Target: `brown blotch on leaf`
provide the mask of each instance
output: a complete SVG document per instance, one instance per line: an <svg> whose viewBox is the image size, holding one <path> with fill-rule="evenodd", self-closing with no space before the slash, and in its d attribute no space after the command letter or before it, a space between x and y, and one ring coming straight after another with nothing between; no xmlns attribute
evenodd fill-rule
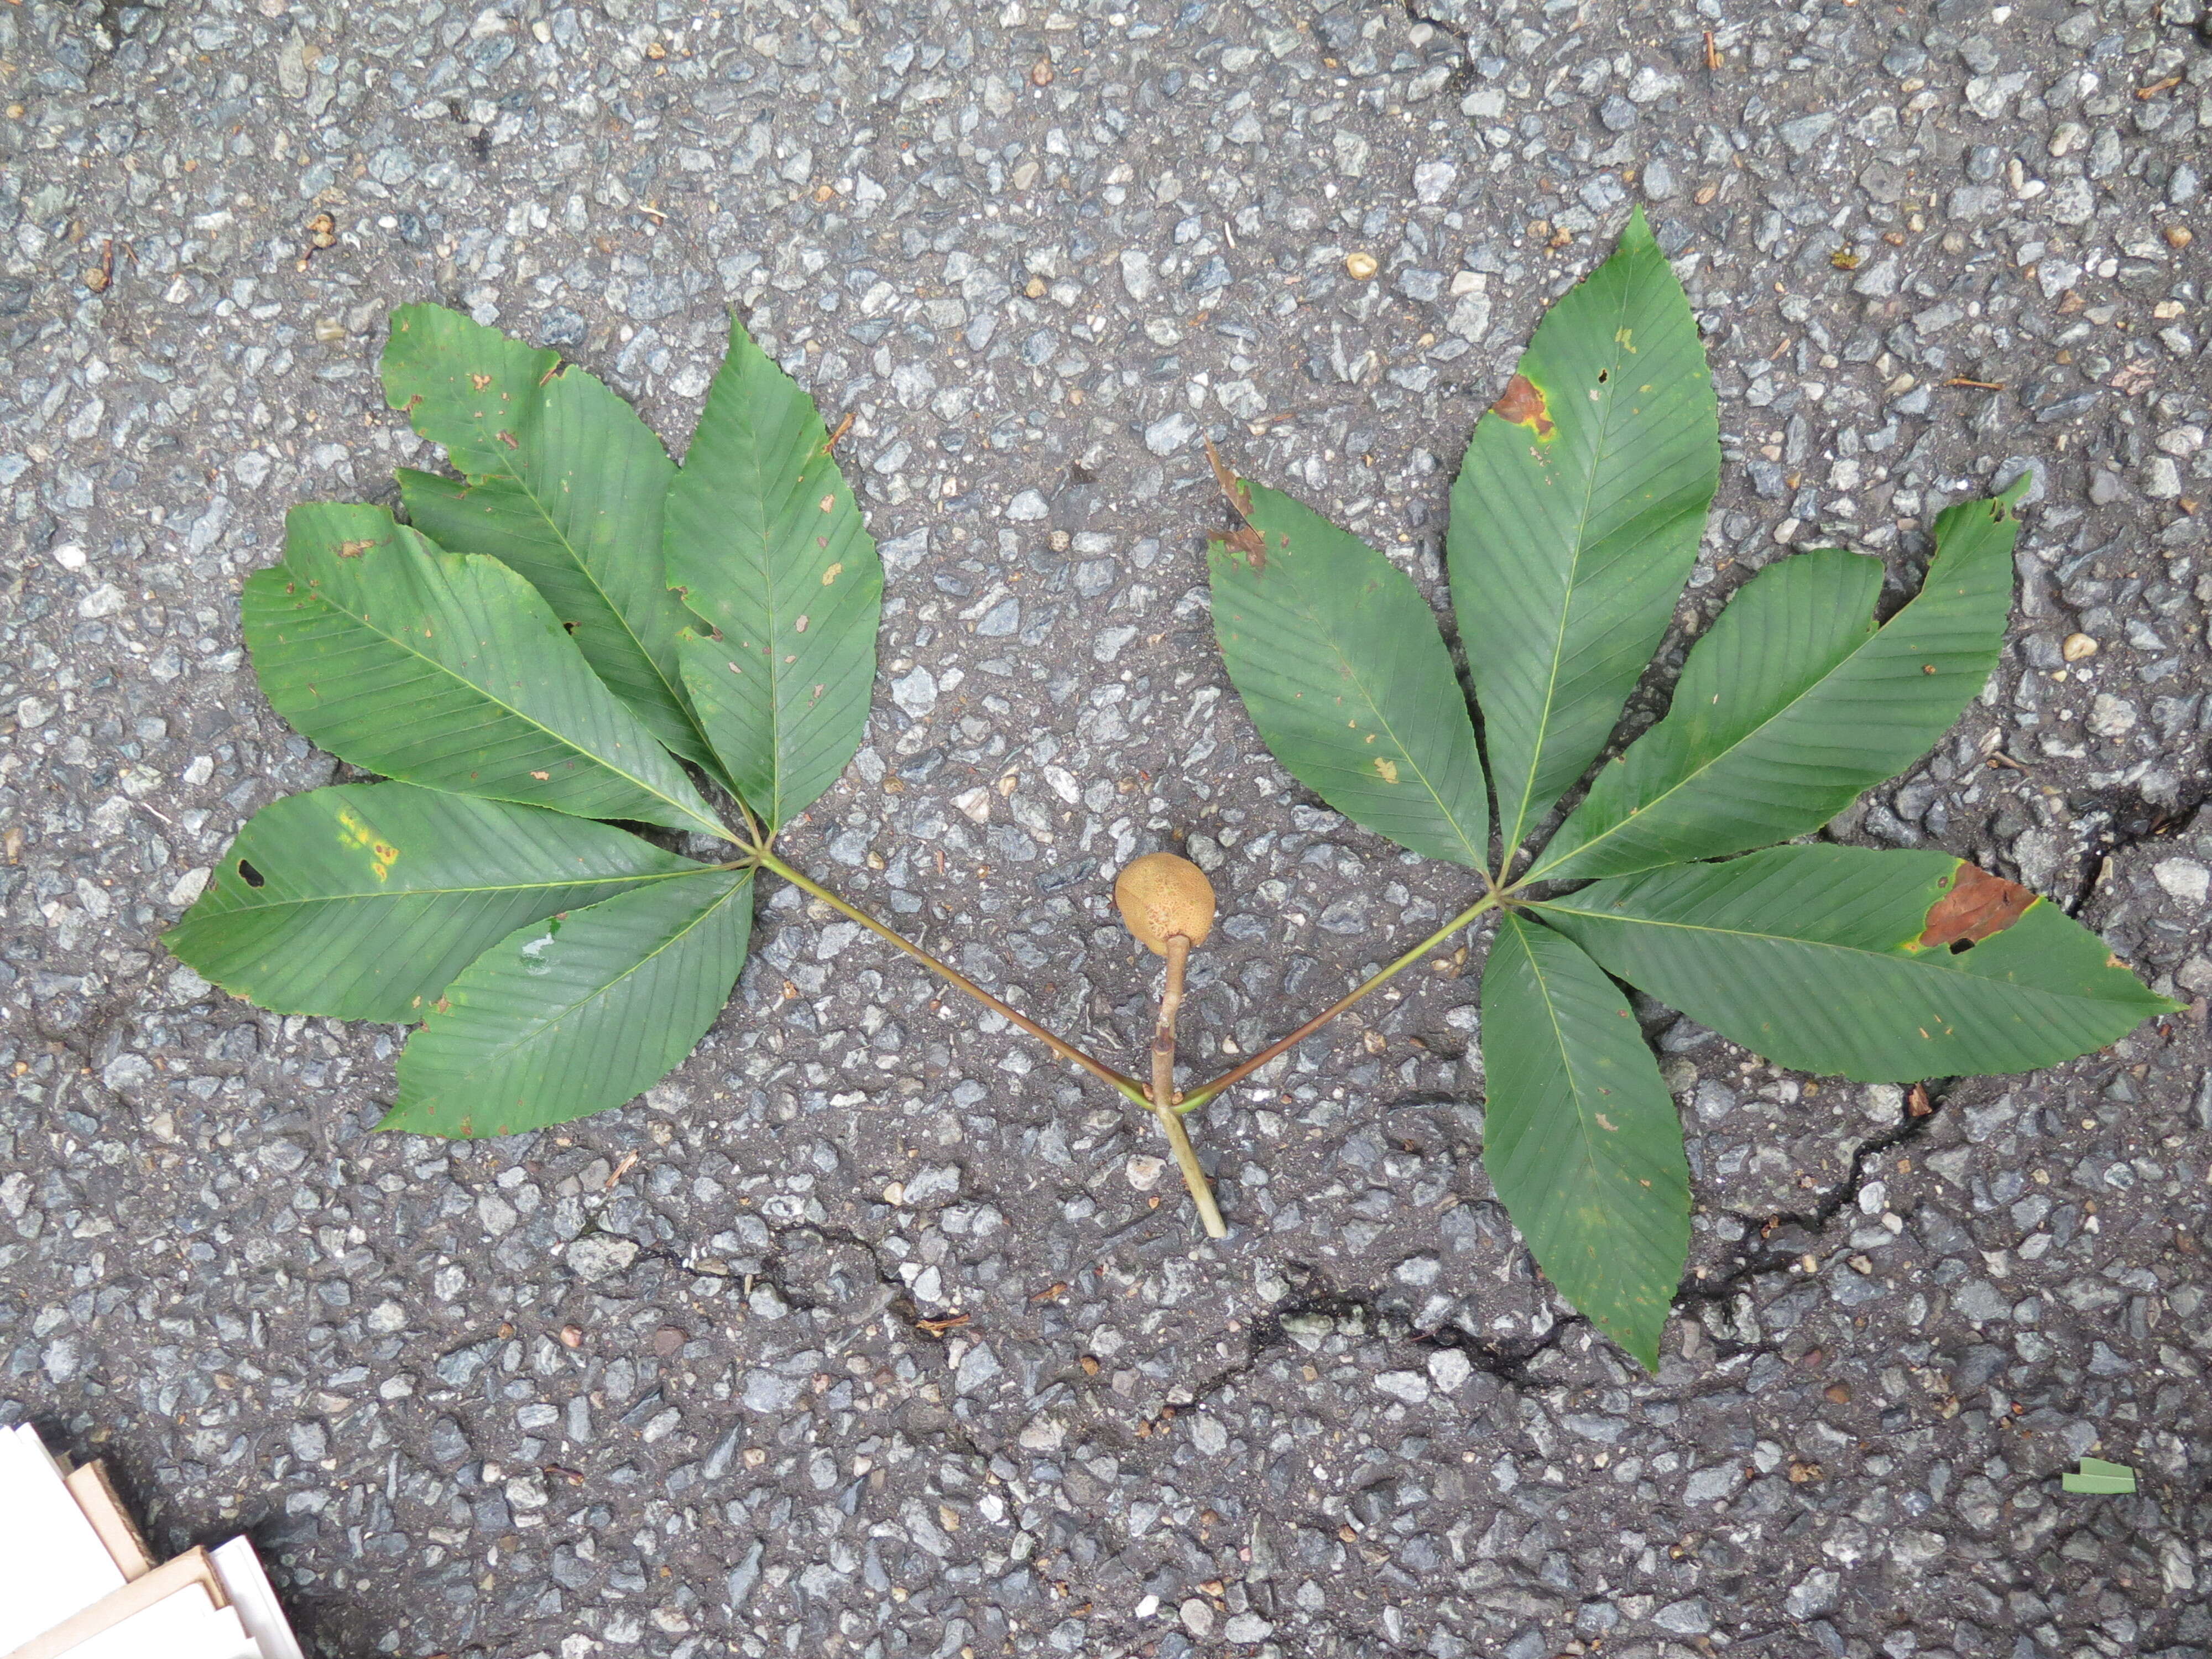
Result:
<svg viewBox="0 0 2212 1659"><path fill-rule="evenodd" d="M1206 453L1218 483L1231 507L1243 517L1249 519L1254 510L1248 486L1226 466L1209 437L1205 441Z"/></svg>
<svg viewBox="0 0 2212 1659"><path fill-rule="evenodd" d="M1210 438L1205 441L1206 452L1218 483L1231 507L1246 522L1222 537L1227 546L1243 555L1255 573L1265 570L1267 555L1263 535L1249 521L1254 510L1248 486L1228 468Z"/></svg>
<svg viewBox="0 0 2212 1659"><path fill-rule="evenodd" d="M1224 534L1223 538L1226 544L1244 556L1251 569L1256 573L1266 569L1267 553L1264 538L1255 527L1246 525Z"/></svg>
<svg viewBox="0 0 2212 1659"><path fill-rule="evenodd" d="M1942 894L1928 910L1925 927L1917 942L1920 948L1949 947L1958 951L2011 927L2036 901L2037 896L2029 889L1984 871L1971 863L1961 860L1953 875L1942 884Z"/></svg>
<svg viewBox="0 0 2212 1659"><path fill-rule="evenodd" d="M1517 373L1512 376L1500 397L1492 406L1492 411L1509 422L1529 427L1540 440L1552 437L1556 425L1548 414L1548 403L1545 392L1524 375Z"/></svg>

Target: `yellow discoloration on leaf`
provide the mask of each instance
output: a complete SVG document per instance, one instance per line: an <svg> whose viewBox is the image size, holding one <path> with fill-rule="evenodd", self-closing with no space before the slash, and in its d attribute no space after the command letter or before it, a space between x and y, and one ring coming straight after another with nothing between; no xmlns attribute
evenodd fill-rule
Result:
<svg viewBox="0 0 2212 1659"><path fill-rule="evenodd" d="M831 586L845 567L842 562L834 562L825 570L822 578L822 585L825 586Z"/></svg>
<svg viewBox="0 0 2212 1659"><path fill-rule="evenodd" d="M1617 331L1614 339L1615 343L1627 351L1634 354L1638 349L1632 343L1633 330L1624 326Z"/></svg>
<svg viewBox="0 0 2212 1659"><path fill-rule="evenodd" d="M357 558L371 548L380 544L374 539L342 541L336 549L338 556L348 558Z"/></svg>
<svg viewBox="0 0 2212 1659"><path fill-rule="evenodd" d="M348 844L369 853L371 872L375 880L384 883L400 854L398 849L380 837L350 810L341 808L337 816L341 837Z"/></svg>
<svg viewBox="0 0 2212 1659"><path fill-rule="evenodd" d="M1374 758L1372 763L1376 773L1384 782L1394 785L1398 781L1399 770L1395 763L1386 757L1377 756Z"/></svg>
<svg viewBox="0 0 2212 1659"><path fill-rule="evenodd" d="M1618 1133L1618 1126L1612 1122L1602 1112L1592 1114L1599 1126L1609 1133Z"/></svg>
<svg viewBox="0 0 2212 1659"><path fill-rule="evenodd" d="M473 387L479 392L488 389L492 383L490 375L480 373L471 373L469 379Z"/></svg>

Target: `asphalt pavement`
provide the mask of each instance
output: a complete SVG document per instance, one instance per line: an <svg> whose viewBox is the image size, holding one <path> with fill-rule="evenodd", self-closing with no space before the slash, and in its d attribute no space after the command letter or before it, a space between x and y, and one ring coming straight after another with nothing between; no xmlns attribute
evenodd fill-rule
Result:
<svg viewBox="0 0 2212 1659"><path fill-rule="evenodd" d="M28 3L0 8L0 1414L112 1462L161 1548L248 1526L319 1655L1377 1656L2018 1659L2212 1653L2206 995L2212 994L2206 301L2212 53L2200 0L1424 1L1318 8L1267 0L552 5ZM738 998L689 1063L623 1112L483 1145L374 1135L401 1031L260 1013L213 990L157 943L254 809L335 774L258 696L235 599L298 499L393 499L392 467L438 462L381 404L374 368L390 307L435 300L563 350L631 397L680 453L735 309L825 410L890 569L880 678L867 746L789 841L799 860L1086 1045L1133 1065L1157 988L1108 902L1121 861L1175 847L1212 871L1223 915L1183 1015L1194 1066L1253 1051L1437 926L1472 890L1322 809L1263 751L1212 645L1200 544L1224 521L1200 442L1357 528L1441 601L1444 497L1460 450L1550 297L1589 268L1640 202L1688 288L1716 368L1727 465L1670 657L1749 572L1801 545L1869 550L1911 592L1939 509L2033 470L2004 662L1950 739L1830 833L1971 856L2064 904L2190 1011L2051 1073L1904 1090L1818 1083L1643 1006L1692 1137L1694 1260L1657 1376L1642 1375L1536 1279L1480 1170L1479 934L1199 1115L1231 1236L1204 1240L1147 1121L793 890L767 896ZM2063 1496L2057 1473L2089 1453L2137 1468L2135 1498Z"/></svg>

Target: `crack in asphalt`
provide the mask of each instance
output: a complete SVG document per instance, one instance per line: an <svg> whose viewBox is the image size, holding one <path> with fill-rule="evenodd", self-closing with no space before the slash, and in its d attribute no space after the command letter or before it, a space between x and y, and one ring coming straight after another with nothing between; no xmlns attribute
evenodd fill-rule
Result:
<svg viewBox="0 0 2212 1659"><path fill-rule="evenodd" d="M1386 1340L1434 1350L1456 1350L1479 1371L1519 1392L1551 1385L1530 1368L1587 1319L1578 1313L1561 1313L1543 1336L1511 1345L1487 1342L1454 1325L1421 1329L1380 1286L1365 1290L1318 1289L1272 1308L1253 1324L1244 1358L1188 1386L1188 1404L1199 1404L1256 1370L1269 1352L1296 1343L1289 1324L1300 1318L1358 1319ZM1846 1176L1811 1209L1753 1217L1726 1211L1765 1238L1791 1230L1802 1236L1785 1246L1746 1253L1737 1266L1717 1276L1687 1279L1677 1289L1674 1304L1686 1315L1700 1304L1725 1301L1754 1280L1796 1269L1807 1249L1856 1203L1875 1160L1894 1149L1922 1139L1940 1116L1945 1100L1959 1079L1925 1083L1930 1110L1920 1117L1909 1116L1855 1146ZM1285 1264L1310 1281L1320 1278L1318 1270L1302 1263ZM1772 1345L1730 1345L1728 1352L1758 1352Z"/></svg>
<svg viewBox="0 0 2212 1659"><path fill-rule="evenodd" d="M1429 15L1421 9L1419 0L1395 0L1411 22L1427 24L1466 46L1470 37L1469 31L1463 26L1445 19ZM1385 4L1390 3L1390 0L1384 0Z"/></svg>
<svg viewBox="0 0 2212 1659"><path fill-rule="evenodd" d="M1923 1115L1911 1115L1910 1097L1899 1122L1856 1146L1845 1177L1809 1211L1777 1212L1759 1217L1726 1212L1765 1238L1792 1228L1817 1240L1838 1216L1854 1205L1868 1178L1869 1164L1891 1150L1921 1139L1936 1121L1950 1092L1964 1079L1947 1079L1922 1083L1929 1109ZM1801 1244L1766 1250L1744 1252L1738 1266L1724 1273L1688 1282L1677 1292L1677 1302L1723 1300L1749 1279L1793 1267L1805 1251Z"/></svg>
<svg viewBox="0 0 2212 1659"><path fill-rule="evenodd" d="M2149 799L2136 787L2124 787L2067 801L2068 811L2075 814L2103 812L2112 820L2106 828L2092 832L2086 848L2079 856L2079 870L2072 897L2057 907L2077 921L2103 885L2103 875L2113 858L2154 841L2166 840L2187 829L2212 799L2212 791L2201 790L2182 797L2170 808Z"/></svg>

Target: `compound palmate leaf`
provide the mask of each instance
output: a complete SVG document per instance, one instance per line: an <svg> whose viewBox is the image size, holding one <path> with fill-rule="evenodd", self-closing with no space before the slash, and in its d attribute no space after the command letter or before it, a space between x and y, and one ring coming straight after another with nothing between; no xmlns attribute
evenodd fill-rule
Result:
<svg viewBox="0 0 2212 1659"><path fill-rule="evenodd" d="M2117 1040L2146 1018L2177 1006L2146 989L2096 937L2046 901L1944 853L1796 844L1721 863L1682 866L1595 884L1533 908L1609 971L1764 1057L1790 1067L1865 1081L1904 1081L1958 1074L2017 1073L2058 1063Z"/></svg>
<svg viewBox="0 0 2212 1659"><path fill-rule="evenodd" d="M398 1102L379 1127L471 1139L519 1133L621 1105L652 1085L690 1053L727 1000L744 961L750 926L751 872L702 869L525 926L490 947L448 985L400 1056Z"/></svg>
<svg viewBox="0 0 2212 1659"><path fill-rule="evenodd" d="M1994 668L2008 619L2019 488L1942 514L1922 592L1880 626L1881 562L1837 550L1795 555L1754 576L1691 652L1666 717L1601 771L1552 842L1517 869L1523 841L1598 756L1667 626L1694 558L1717 475L1717 406L1688 301L1638 211L1610 258L1551 307L1503 394L1478 423L1452 494L1447 544L1452 599L1478 699L1501 842L1489 902L1504 908L1483 979L1486 1167L1538 1262L1575 1305L1650 1366L1686 1251L1688 1185L1679 1120L1614 979L1635 985L1774 1061L1881 1082L2040 1067L2105 1045L2172 1004L2148 992L2094 937L2032 893L1948 856L1808 845L1752 851L1811 830L1937 744ZM1447 674L1429 672L1433 623L1410 585L1351 537L1274 494L1224 477L1246 525L1211 547L1213 607L1225 661L1265 741L1292 773L1345 814L1430 855L1486 866L1480 816L1455 802L1482 789ZM1387 745L1400 793L1377 789L1362 750ZM1344 688L1370 677L1395 693L1346 710Z"/></svg>
<svg viewBox="0 0 2212 1659"><path fill-rule="evenodd" d="M288 514L284 562L254 574L243 589L244 632L264 693L285 720L325 749L367 770L433 787L547 807L583 817L635 820L727 837L679 766L593 674L537 592L518 574L490 557L447 554L378 507L315 502Z"/></svg>
<svg viewBox="0 0 2212 1659"><path fill-rule="evenodd" d="M1452 493L1447 546L1452 599L1482 709L1506 864L1528 830L1597 756L1665 630L1695 556L1719 471L1717 401L1688 301L1638 209L1613 256L1552 306L1502 397L1478 422Z"/></svg>
<svg viewBox="0 0 2212 1659"><path fill-rule="evenodd" d="M702 867L614 827L551 811L390 782L329 787L270 803L253 816L215 870L207 890L163 940L173 953L222 988L275 1012L392 1022L412 1021L472 959L519 927L640 886L668 880Z"/></svg>
<svg viewBox="0 0 2212 1659"><path fill-rule="evenodd" d="M1231 677L1268 748L1294 776L1346 817L1413 851L1479 869L1487 865L1488 823L1485 783L1471 719L1433 615L1412 581L1376 551L1280 491L1236 481L1231 492L1248 521L1236 534L1210 543L1209 568L1216 634Z"/></svg>
<svg viewBox="0 0 2212 1659"><path fill-rule="evenodd" d="M462 480L404 468L398 474L404 504L413 524L448 551L492 556L526 577L574 636L586 661L665 746L713 770L715 759L682 690L677 641L690 618L665 584L661 508L675 465L629 404L588 374L452 309L422 304L395 310L380 367L387 401L424 437L443 446Z"/></svg>
<svg viewBox="0 0 2212 1659"><path fill-rule="evenodd" d="M1960 504L1939 516L1936 553L1920 595L1879 629L1873 617L1884 573L1879 561L1833 550L1803 553L1767 568L1747 584L1691 653L1666 719L1601 771L1590 791L1537 860L1529 879L1611 876L1769 845L1817 828L1869 787L1901 771L1942 738L1995 668L2009 609L2017 520L2009 509L2027 479L2005 498Z"/></svg>
<svg viewBox="0 0 2212 1659"><path fill-rule="evenodd" d="M803 811L839 777L864 737L874 678L884 575L875 544L831 456L831 439L813 404L733 319L726 356L714 381L683 467L669 490L664 529L667 576L713 637L686 639L680 653L685 684L738 793L771 832Z"/></svg>
<svg viewBox="0 0 2212 1659"><path fill-rule="evenodd" d="M1510 913L1500 919L1481 987L1482 1050L1486 1084L1484 1168L1542 1270L1577 1307L1652 1370L1657 1369L1660 1334L1686 1258L1689 1237L1689 1176L1677 1110L1626 1000L1605 973L1571 940L1535 922Z"/></svg>

